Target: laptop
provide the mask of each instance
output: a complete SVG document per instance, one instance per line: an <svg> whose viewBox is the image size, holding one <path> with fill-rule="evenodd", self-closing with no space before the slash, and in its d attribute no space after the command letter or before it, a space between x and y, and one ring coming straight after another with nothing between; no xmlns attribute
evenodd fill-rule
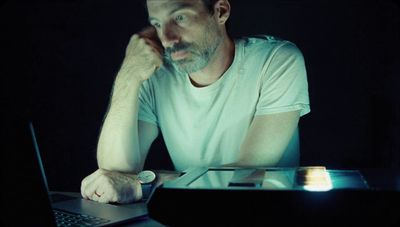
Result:
<svg viewBox="0 0 400 227"><path fill-rule="evenodd" d="M72 226L107 226L121 224L135 220L139 220L148 216L147 207L144 201L125 206L110 204L105 204L92 201L77 197L53 193L49 191L46 177L33 125L30 121L29 124L19 130L14 136L18 136L22 140L16 142L11 148L7 148L8 162L2 170L2 175L6 176L6 183L9 187L4 187L2 195L2 206L6 212L2 214L0 225L8 226L9 225L40 226L68 226L67 221L73 220Z"/></svg>

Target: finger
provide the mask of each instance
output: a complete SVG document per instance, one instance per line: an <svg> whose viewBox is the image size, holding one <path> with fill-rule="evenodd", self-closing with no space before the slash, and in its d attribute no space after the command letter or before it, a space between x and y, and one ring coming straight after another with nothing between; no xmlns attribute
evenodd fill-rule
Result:
<svg viewBox="0 0 400 227"><path fill-rule="evenodd" d="M163 58L163 54L158 51L160 50L156 50L158 49L151 47L147 47L149 48L145 48L142 52L143 56L148 60L150 60L157 59L157 58L161 60Z"/></svg>
<svg viewBox="0 0 400 227"><path fill-rule="evenodd" d="M106 193L104 194L100 197L98 198L97 202L104 203L109 203L114 201L111 201L112 196L111 193Z"/></svg>
<svg viewBox="0 0 400 227"><path fill-rule="evenodd" d="M153 61L153 62L155 69L154 67L154 72L160 69L163 63L164 62L160 59L162 58L158 58Z"/></svg>
<svg viewBox="0 0 400 227"><path fill-rule="evenodd" d="M160 68L163 63L163 56L155 50L151 49L145 49L143 53L143 57L145 58L146 64L149 67L154 68L154 72L155 71L159 68Z"/></svg>
<svg viewBox="0 0 400 227"><path fill-rule="evenodd" d="M95 191L97 191L96 189L93 194L89 196L88 195L88 199L92 200L93 201L98 201L101 197L101 195Z"/></svg>
<svg viewBox="0 0 400 227"><path fill-rule="evenodd" d="M162 53L163 55L164 49L161 44L162 43L160 43L148 38L143 38L146 44L158 51L161 55Z"/></svg>
<svg viewBox="0 0 400 227"><path fill-rule="evenodd" d="M95 192L97 188L98 187L92 186L89 188L84 192L85 196L84 198L92 200L95 200L96 202L96 198L100 196L97 196L95 193Z"/></svg>
<svg viewBox="0 0 400 227"><path fill-rule="evenodd" d="M140 36L137 34L133 34L130 38L131 41L134 41L140 39Z"/></svg>
<svg viewBox="0 0 400 227"><path fill-rule="evenodd" d="M107 194L111 194L113 191L113 189L111 185L108 180L101 180L103 181L99 182L98 186L94 193L101 197ZM107 176L104 176L104 178L107 178Z"/></svg>
<svg viewBox="0 0 400 227"><path fill-rule="evenodd" d="M98 199L97 201L102 203L106 203L113 202L112 199L114 193L115 195L115 191L110 188L111 187L100 186L97 190L101 195Z"/></svg>
<svg viewBox="0 0 400 227"><path fill-rule="evenodd" d="M106 183L106 181L102 179L99 179L106 177L105 175L101 175L100 178L98 178L97 178L96 182L91 185L94 187L89 186L86 191L86 195L88 198L89 199L97 202L108 203L109 201L110 190L107 190L107 187L109 187Z"/></svg>
<svg viewBox="0 0 400 227"><path fill-rule="evenodd" d="M100 172L101 171L97 170L96 171L83 179L81 183L81 194L83 198L87 198L85 193L83 192L85 192L87 187L93 183L91 182L93 182L97 179L100 174Z"/></svg>
<svg viewBox="0 0 400 227"><path fill-rule="evenodd" d="M100 197L95 194L93 194L89 199L93 201L99 202L98 201L102 198Z"/></svg>
<svg viewBox="0 0 400 227"><path fill-rule="evenodd" d="M104 170L100 169L98 169L90 175L83 179L81 186L81 191L82 197L87 198L87 195L84 193L89 185L93 184L100 176L104 174Z"/></svg>
<svg viewBox="0 0 400 227"><path fill-rule="evenodd" d="M150 56L150 58L149 58L154 65L159 68L162 65L163 61L163 55L156 50L151 49L149 54Z"/></svg>
<svg viewBox="0 0 400 227"><path fill-rule="evenodd" d="M157 36L157 32L156 30L153 26L150 26L146 27L139 32L137 34L141 37L146 37L151 39L158 38Z"/></svg>
<svg viewBox="0 0 400 227"><path fill-rule="evenodd" d="M134 36L131 36L130 40L126 48L126 54L128 55L131 51L135 49L140 48L139 52L145 45L145 41L136 34L132 35Z"/></svg>
<svg viewBox="0 0 400 227"><path fill-rule="evenodd" d="M133 35L131 39L131 41L127 48L126 53L127 55L134 50L138 52L142 52L150 53L150 51L153 52L157 53L157 56L161 56L159 57L162 58L164 50L161 44L154 41L154 40L144 37L145 38L140 38L136 35Z"/></svg>
<svg viewBox="0 0 400 227"><path fill-rule="evenodd" d="M155 28L151 26L144 29L140 32L138 34L139 37L147 40L151 40L153 44L158 45L156 46L162 47L162 45L161 41L158 36L157 32Z"/></svg>
<svg viewBox="0 0 400 227"><path fill-rule="evenodd" d="M94 197L92 196L98 197L95 193L101 183L99 179L100 177L99 175L99 178L98 178L90 184L89 183L83 192L83 197L86 198L92 199Z"/></svg>
<svg viewBox="0 0 400 227"><path fill-rule="evenodd" d="M115 193L110 194L110 200L108 201L112 202L116 202L115 203L119 201L119 197L120 197L118 193L117 192L113 192Z"/></svg>

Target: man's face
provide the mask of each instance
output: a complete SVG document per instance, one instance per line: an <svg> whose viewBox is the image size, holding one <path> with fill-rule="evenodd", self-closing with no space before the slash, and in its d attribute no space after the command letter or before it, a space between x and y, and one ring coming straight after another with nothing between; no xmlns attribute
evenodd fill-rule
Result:
<svg viewBox="0 0 400 227"><path fill-rule="evenodd" d="M150 24L156 28L158 36L165 50L165 60L170 62L177 66L182 70L188 73L196 72L206 67L214 55L218 47L222 40L222 34L214 17L206 8L201 0L147 0L147 4Z"/></svg>

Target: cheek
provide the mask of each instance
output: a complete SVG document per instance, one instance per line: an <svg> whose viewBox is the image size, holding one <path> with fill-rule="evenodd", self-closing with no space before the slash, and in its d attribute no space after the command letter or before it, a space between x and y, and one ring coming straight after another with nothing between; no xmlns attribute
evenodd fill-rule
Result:
<svg viewBox="0 0 400 227"><path fill-rule="evenodd" d="M160 41L162 42L162 34L160 30L161 29L157 29L156 31L157 37L159 40Z"/></svg>
<svg viewBox="0 0 400 227"><path fill-rule="evenodd" d="M204 37L206 37L214 34L208 34L209 31L208 30L206 26L193 23L191 26L186 29L185 28L185 33L188 40L189 41L198 42L204 39Z"/></svg>

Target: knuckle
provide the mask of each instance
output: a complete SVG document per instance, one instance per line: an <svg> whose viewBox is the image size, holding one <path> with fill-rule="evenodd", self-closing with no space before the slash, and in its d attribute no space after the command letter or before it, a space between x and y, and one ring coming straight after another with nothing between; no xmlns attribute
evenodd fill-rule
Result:
<svg viewBox="0 0 400 227"><path fill-rule="evenodd" d="M105 178L104 179L104 184L110 186L112 186L113 182L111 178L107 177Z"/></svg>
<svg viewBox="0 0 400 227"><path fill-rule="evenodd" d="M113 183L113 181L112 177L105 175L103 175L99 177L99 180L104 187L112 187Z"/></svg>
<svg viewBox="0 0 400 227"><path fill-rule="evenodd" d="M90 196L88 192L86 191L84 191L81 193L84 198L90 198Z"/></svg>
<svg viewBox="0 0 400 227"><path fill-rule="evenodd" d="M103 169L99 169L96 171L100 174L104 174L106 171Z"/></svg>
<svg viewBox="0 0 400 227"><path fill-rule="evenodd" d="M104 192L104 194L110 194L111 195L115 193L115 190L111 187L105 187Z"/></svg>
<svg viewBox="0 0 400 227"><path fill-rule="evenodd" d="M86 178L82 180L81 183L81 189L86 187L87 183L87 182Z"/></svg>
<svg viewBox="0 0 400 227"><path fill-rule="evenodd" d="M131 36L131 40L134 40L139 38L139 35L138 34L134 34Z"/></svg>
<svg viewBox="0 0 400 227"><path fill-rule="evenodd" d="M102 184L108 182L108 177L106 175L103 175L99 176L98 180L99 180Z"/></svg>
<svg viewBox="0 0 400 227"><path fill-rule="evenodd" d="M140 37L138 37L137 42L141 45L145 44L145 39Z"/></svg>
<svg viewBox="0 0 400 227"><path fill-rule="evenodd" d="M117 194L119 193L111 192L110 195L110 201L117 202L118 202L119 195Z"/></svg>

